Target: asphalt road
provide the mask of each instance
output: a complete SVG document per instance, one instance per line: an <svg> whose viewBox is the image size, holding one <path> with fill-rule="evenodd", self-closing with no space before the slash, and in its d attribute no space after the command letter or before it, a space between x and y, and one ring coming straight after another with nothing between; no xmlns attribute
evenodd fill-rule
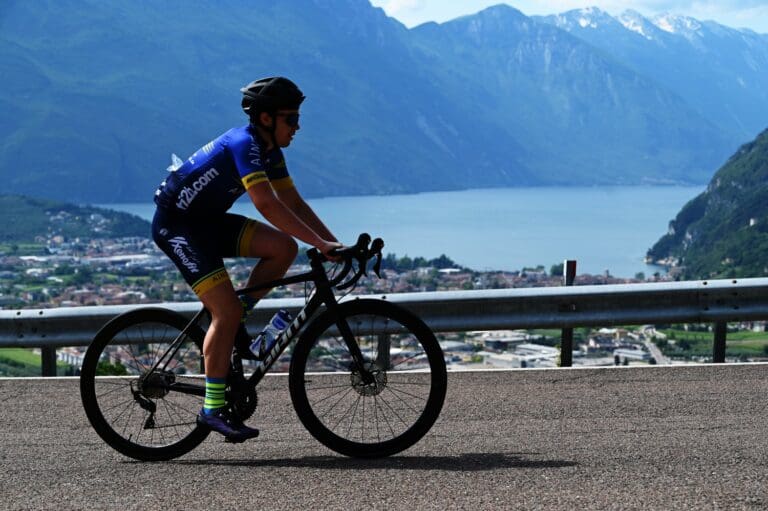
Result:
<svg viewBox="0 0 768 511"><path fill-rule="evenodd" d="M450 373L447 403L435 427L418 445L393 458L371 461L350 460L327 450L302 429L290 403L285 376L268 377L259 388L260 405L253 422L263 430L261 438L241 445L226 444L213 435L192 453L169 463L137 463L111 450L90 428L79 401L77 379L0 380L0 509L203 509L208 510L327 509L768 509L768 410L768 365L715 365L691 367L636 367Z"/></svg>

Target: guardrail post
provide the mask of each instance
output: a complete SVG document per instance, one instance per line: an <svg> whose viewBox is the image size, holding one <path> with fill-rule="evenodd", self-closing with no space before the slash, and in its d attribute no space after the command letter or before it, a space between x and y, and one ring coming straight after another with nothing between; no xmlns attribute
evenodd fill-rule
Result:
<svg viewBox="0 0 768 511"><path fill-rule="evenodd" d="M57 360L56 353L56 349L53 347L41 347L42 376L47 377L56 376L56 365Z"/></svg>
<svg viewBox="0 0 768 511"><path fill-rule="evenodd" d="M560 366L563 367L572 367L573 341L573 328L563 328L561 335L561 343ZM571 286L573 285L576 273L576 260L565 260L563 264L563 277L565 286Z"/></svg>
<svg viewBox="0 0 768 511"><path fill-rule="evenodd" d="M725 363L727 328L727 322L719 321L714 324L714 334L713 357L713 363Z"/></svg>

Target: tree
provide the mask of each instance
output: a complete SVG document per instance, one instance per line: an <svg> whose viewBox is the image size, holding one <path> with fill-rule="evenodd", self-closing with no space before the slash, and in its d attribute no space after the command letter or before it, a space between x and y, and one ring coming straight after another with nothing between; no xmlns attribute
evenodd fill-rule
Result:
<svg viewBox="0 0 768 511"><path fill-rule="evenodd" d="M120 362L113 363L102 361L98 363L96 371L96 375L103 375L120 376L128 374L126 369Z"/></svg>
<svg viewBox="0 0 768 511"><path fill-rule="evenodd" d="M92 269L87 266L81 266L77 268L76 267L72 281L73 285L82 285L88 283L92 281L93 273Z"/></svg>

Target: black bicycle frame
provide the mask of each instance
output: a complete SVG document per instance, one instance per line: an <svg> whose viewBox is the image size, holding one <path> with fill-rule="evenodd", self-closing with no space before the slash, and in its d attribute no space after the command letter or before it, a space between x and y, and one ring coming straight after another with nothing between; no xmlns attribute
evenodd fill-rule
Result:
<svg viewBox="0 0 768 511"><path fill-rule="evenodd" d="M332 314L337 313L339 305L333 292L333 288L320 259L310 257L311 271L281 279L236 290L237 296L260 290L291 284L313 281L315 285L315 292L290 324L278 337L274 345L262 360L258 361L254 370L246 382L255 387L274 364L306 323L324 304ZM353 361L353 369L359 372L364 382L369 382L373 377L365 367L362 353L346 320L338 315L335 323L351 354ZM207 310L203 307L193 318L162 357L147 374L154 372L169 353L171 360L179 348L187 330L200 319ZM205 391L202 386L180 383L172 383L169 389L184 393L203 396Z"/></svg>

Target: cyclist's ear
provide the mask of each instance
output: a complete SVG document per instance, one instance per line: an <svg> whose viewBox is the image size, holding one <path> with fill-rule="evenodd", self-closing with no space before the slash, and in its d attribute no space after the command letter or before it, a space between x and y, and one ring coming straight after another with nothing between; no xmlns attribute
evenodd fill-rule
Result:
<svg viewBox="0 0 768 511"><path fill-rule="evenodd" d="M261 124L261 126L268 128L272 126L274 121L274 119L269 113L265 112L260 112L259 116L259 120Z"/></svg>

